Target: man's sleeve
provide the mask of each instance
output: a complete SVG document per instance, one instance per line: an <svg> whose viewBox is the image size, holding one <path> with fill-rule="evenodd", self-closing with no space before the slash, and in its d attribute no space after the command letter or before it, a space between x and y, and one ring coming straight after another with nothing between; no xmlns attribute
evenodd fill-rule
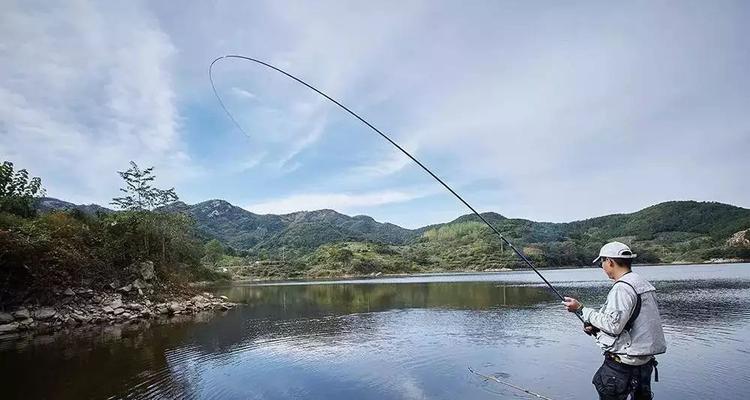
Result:
<svg viewBox="0 0 750 400"><path fill-rule="evenodd" d="M615 336L621 333L630 317L635 307L637 301L637 297L633 290L629 288L626 284L616 284L610 291L608 295L606 304L598 311L587 307L583 307L582 314L584 321L589 323L606 333Z"/></svg>

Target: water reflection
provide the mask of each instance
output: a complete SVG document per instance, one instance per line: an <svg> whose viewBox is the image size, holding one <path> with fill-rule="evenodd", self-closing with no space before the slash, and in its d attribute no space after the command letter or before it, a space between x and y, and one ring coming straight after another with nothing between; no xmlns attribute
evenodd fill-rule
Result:
<svg viewBox="0 0 750 400"><path fill-rule="evenodd" d="M81 335L43 336L16 341L0 341L0 374L3 378L2 399L29 398L81 399L90 398L176 398L259 399L310 398L340 399L465 398L479 399L528 398L469 375L467 365L559 399L591 398L590 377L600 356L588 337L581 334L575 318L561 310L556 298L537 283L519 283L517 273L507 282L493 274L459 282L434 281L405 283L367 282L348 284L247 286L228 288L220 292L247 304L223 314L208 314L165 323L151 323L147 330L137 326L108 327ZM642 273L654 275L670 351L660 359L662 380L654 389L660 398L700 399L709 396L716 399L746 398L750 390L750 379L744 365L750 350L750 267L730 266L698 273L693 269L644 269ZM574 271L565 279L558 270L556 280L562 292L580 297L587 305L603 301L610 284L605 280Z"/></svg>
<svg viewBox="0 0 750 400"><path fill-rule="evenodd" d="M550 294L543 288L502 285L491 283L420 283L407 285L399 284L346 284L290 286L247 286L225 289L221 293L228 296L233 300L247 304L245 311L252 313L254 317L291 318L302 316L372 312L405 308L474 309L488 309L500 307L525 307L551 299Z"/></svg>

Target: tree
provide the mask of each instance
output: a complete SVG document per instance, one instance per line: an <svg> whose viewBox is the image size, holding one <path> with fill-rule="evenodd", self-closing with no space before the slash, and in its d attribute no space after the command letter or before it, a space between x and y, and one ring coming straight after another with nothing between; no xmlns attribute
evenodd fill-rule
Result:
<svg viewBox="0 0 750 400"><path fill-rule="evenodd" d="M165 206L177 201L178 197L174 188L163 190L150 186L156 177L153 173L153 166L142 171L134 161L130 161L130 169L117 172L125 181L126 187L119 190L127 196L113 198L112 204L117 206L123 210L134 212L133 218L137 220L145 233L143 237L143 248L146 254L150 253L149 236L157 236L157 240L161 243L161 255L162 261L166 261L167 237L174 236L182 229L182 224L173 224L176 220L166 215L149 212L156 208Z"/></svg>
<svg viewBox="0 0 750 400"><path fill-rule="evenodd" d="M224 249L220 242L215 239L210 240L212 241L207 242L204 248L205 250L205 259L212 264L215 265L219 262L224 254Z"/></svg>
<svg viewBox="0 0 750 400"><path fill-rule="evenodd" d="M152 187L151 184L156 178L153 174L153 166L142 171L134 161L130 161L131 167L125 171L118 171L118 174L126 181L126 188L120 188L120 191L125 192L127 196L114 198L110 204L115 205L124 210L136 211L153 210L153 209L171 204L179 199L174 188L164 190Z"/></svg>
<svg viewBox="0 0 750 400"><path fill-rule="evenodd" d="M29 178L28 173L24 168L14 173L13 163L5 160L0 167L0 212L8 212L23 217L33 217L35 213L34 203L36 198L45 195L45 191L41 186L41 179L38 177Z"/></svg>

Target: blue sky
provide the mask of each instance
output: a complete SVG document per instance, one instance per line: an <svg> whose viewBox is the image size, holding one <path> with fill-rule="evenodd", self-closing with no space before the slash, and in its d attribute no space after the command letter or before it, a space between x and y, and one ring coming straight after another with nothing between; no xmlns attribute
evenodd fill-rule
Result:
<svg viewBox="0 0 750 400"><path fill-rule="evenodd" d="M277 213L328 208L412 227L450 220L468 211L409 161L351 117L287 79L249 63L222 61L214 69L218 89L247 134L235 128L214 99L206 72L210 61L223 54L244 54L274 63L305 79L357 111L408 148L480 210L543 221L568 221L617 212L629 212L666 200L712 200L750 207L747 172L750 166L750 40L748 2L519 2L482 1L190 2L176 7L174 2L3 2L0 24L0 156L41 177L49 195L78 203L108 203L120 185L118 174L133 159L143 166L155 166L160 186L171 187L189 204L219 197L256 213Z"/></svg>

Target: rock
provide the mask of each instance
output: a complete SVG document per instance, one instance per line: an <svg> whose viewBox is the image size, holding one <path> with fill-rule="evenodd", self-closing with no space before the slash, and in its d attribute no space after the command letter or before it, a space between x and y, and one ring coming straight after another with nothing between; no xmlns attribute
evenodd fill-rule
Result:
<svg viewBox="0 0 750 400"><path fill-rule="evenodd" d="M8 313L0 312L0 324L5 324L13 322L15 319L12 314Z"/></svg>
<svg viewBox="0 0 750 400"><path fill-rule="evenodd" d="M47 320L53 318L57 313L55 309L50 307L47 307L36 310L34 314L34 317L39 320Z"/></svg>
<svg viewBox="0 0 750 400"><path fill-rule="evenodd" d="M169 312L174 313L179 313L186 309L185 308L182 304L181 304L177 302L172 302L167 305Z"/></svg>
<svg viewBox="0 0 750 400"><path fill-rule="evenodd" d="M126 311L122 308L117 308L113 310L114 315L119 315L124 313Z"/></svg>
<svg viewBox="0 0 750 400"><path fill-rule="evenodd" d="M138 270L140 274L141 278L148 281L154 279L155 275L154 267L154 263L151 261L145 261L138 264Z"/></svg>
<svg viewBox="0 0 750 400"><path fill-rule="evenodd" d="M15 317L14 318L18 320L22 320L30 318L30 313L27 309L23 308L17 310L11 314Z"/></svg>
<svg viewBox="0 0 750 400"><path fill-rule="evenodd" d="M145 281L140 279L136 279L133 283L133 287L143 289L149 289L153 287L153 285Z"/></svg>
<svg viewBox="0 0 750 400"><path fill-rule="evenodd" d="M77 321L81 323L86 323L90 322L91 318L87 316L80 314L73 314L73 318Z"/></svg>
<svg viewBox="0 0 750 400"><path fill-rule="evenodd" d="M129 293L133 288L132 284L128 284L128 285L122 287L117 290L121 292Z"/></svg>
<svg viewBox="0 0 750 400"><path fill-rule="evenodd" d="M230 309L230 307L228 305L224 304L223 303L220 307L220 308L222 311L226 311Z"/></svg>
<svg viewBox="0 0 750 400"><path fill-rule="evenodd" d="M76 294L72 289L68 288L62 293L66 296L74 296Z"/></svg>
<svg viewBox="0 0 750 400"><path fill-rule="evenodd" d="M108 285L112 290L115 290L117 288L117 284L114 282L113 282Z"/></svg>
<svg viewBox="0 0 750 400"><path fill-rule="evenodd" d="M211 298L214 296L212 295L211 294L207 292L204 292L202 293L203 297L207 298Z"/></svg>
<svg viewBox="0 0 750 400"><path fill-rule="evenodd" d="M204 297L200 295L195 295L197 296L192 297L191 300L193 303L197 303L202 302L206 299Z"/></svg>
<svg viewBox="0 0 750 400"><path fill-rule="evenodd" d="M19 328L19 323L15 322L12 322L12 323L0 325L0 334L16 332Z"/></svg>
<svg viewBox="0 0 750 400"><path fill-rule="evenodd" d="M228 297L224 296L219 296L220 299L224 301L228 301L229 300Z"/></svg>
<svg viewBox="0 0 750 400"><path fill-rule="evenodd" d="M26 330L31 329L36 326L35 322L32 318L28 318L19 322L19 329L21 329Z"/></svg>
<svg viewBox="0 0 750 400"><path fill-rule="evenodd" d="M116 309L122 307L123 304L121 300L119 299L114 299L109 305L112 309Z"/></svg>
<svg viewBox="0 0 750 400"><path fill-rule="evenodd" d="M750 229L740 231L733 234L726 242L727 245L731 247L750 247Z"/></svg>
<svg viewBox="0 0 750 400"><path fill-rule="evenodd" d="M94 291L91 289L81 289L76 292L76 294L83 296L89 297L94 295Z"/></svg>
<svg viewBox="0 0 750 400"><path fill-rule="evenodd" d="M167 306L160 306L162 307L157 307L157 312L160 314L168 314L169 312L169 310Z"/></svg>
<svg viewBox="0 0 750 400"><path fill-rule="evenodd" d="M126 306L127 310L128 309L136 311L140 311L144 308L142 305L135 303L131 303Z"/></svg>
<svg viewBox="0 0 750 400"><path fill-rule="evenodd" d="M114 309L112 307L108 306L104 306L102 309L102 311L108 314L110 314L114 312Z"/></svg>

